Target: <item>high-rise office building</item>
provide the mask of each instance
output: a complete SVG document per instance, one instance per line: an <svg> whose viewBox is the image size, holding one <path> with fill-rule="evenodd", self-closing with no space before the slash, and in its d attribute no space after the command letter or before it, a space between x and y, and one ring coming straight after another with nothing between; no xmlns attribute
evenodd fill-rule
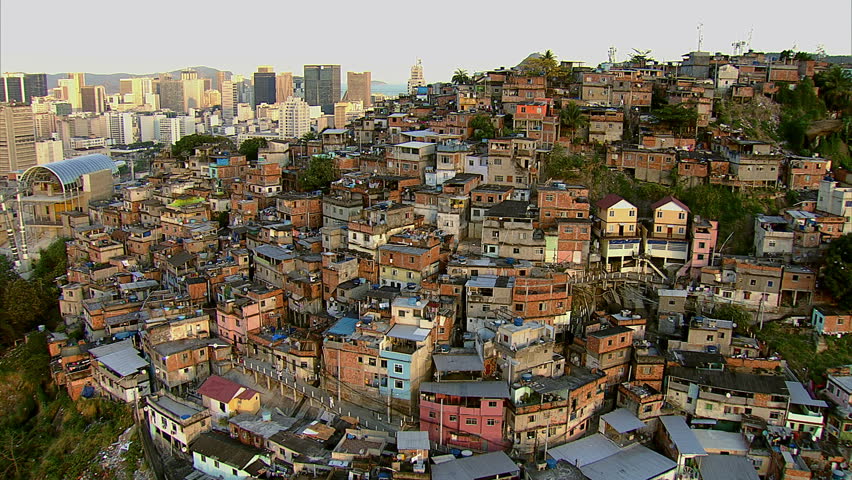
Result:
<svg viewBox="0 0 852 480"><path fill-rule="evenodd" d="M265 103L270 105L276 103L277 99L276 94L276 76L271 66L260 66L254 74L254 101L253 105L256 106Z"/></svg>
<svg viewBox="0 0 852 480"><path fill-rule="evenodd" d="M310 131L310 106L303 100L297 97L290 97L282 104L279 119L279 128L281 138L285 139L298 138L304 135Z"/></svg>
<svg viewBox="0 0 852 480"><path fill-rule="evenodd" d="M317 106L321 106L324 114L334 114L334 104L340 100L341 96L341 74L340 65L304 65L304 79L305 99L309 105Z"/></svg>
<svg viewBox="0 0 852 480"><path fill-rule="evenodd" d="M81 89L77 79L73 78L66 79L58 79L58 87L62 96L61 100L67 100L70 104L73 110L79 111L82 107L81 98Z"/></svg>
<svg viewBox="0 0 852 480"><path fill-rule="evenodd" d="M192 69L186 69L181 71L181 80L193 80L198 79L198 73L196 70Z"/></svg>
<svg viewBox="0 0 852 480"><path fill-rule="evenodd" d="M106 97L105 88L99 84L95 86L85 86L81 87L81 109L85 112L91 112L100 114L105 112L106 107Z"/></svg>
<svg viewBox="0 0 852 480"><path fill-rule="evenodd" d="M77 72L79 73L68 73L67 76L68 79L72 79L76 81L79 86L81 87L86 85L85 78L85 73L81 73Z"/></svg>
<svg viewBox="0 0 852 480"><path fill-rule="evenodd" d="M138 78L120 79L120 93L123 97L124 103L129 103L135 105L144 105L146 102L147 96L153 92L152 79L147 77L140 77Z"/></svg>
<svg viewBox="0 0 852 480"><path fill-rule="evenodd" d="M159 78L159 85L160 105L161 109L168 109L177 112L184 112L184 102L183 81L174 79L167 75Z"/></svg>
<svg viewBox="0 0 852 480"><path fill-rule="evenodd" d="M119 145L128 145L136 142L136 138L133 127L133 114L124 112L110 112L107 114L109 125L109 138Z"/></svg>
<svg viewBox="0 0 852 480"><path fill-rule="evenodd" d="M282 103L290 97L294 95L294 85L292 72L282 72L276 76L276 103Z"/></svg>
<svg viewBox="0 0 852 480"><path fill-rule="evenodd" d="M347 90L343 100L350 102L361 101L365 109L372 106L371 99L371 72L365 72L361 73L353 72L347 72Z"/></svg>
<svg viewBox="0 0 852 480"><path fill-rule="evenodd" d="M410 73L410 77L408 81L408 89L409 93L415 94L417 91L417 87L425 86L426 84L421 60L417 58L417 63L411 67Z"/></svg>
<svg viewBox="0 0 852 480"><path fill-rule="evenodd" d="M190 109L198 109L203 108L204 96L204 79L194 78L181 80L183 87L184 112Z"/></svg>
<svg viewBox="0 0 852 480"><path fill-rule="evenodd" d="M47 76L43 73L32 74L24 73L5 73L0 76L0 102L13 102L31 103L32 97L42 97L47 95Z"/></svg>
<svg viewBox="0 0 852 480"><path fill-rule="evenodd" d="M235 116L238 102L238 94L237 89L233 82L228 80L222 82L221 91L222 93L221 98L222 116L226 124L230 124Z"/></svg>
<svg viewBox="0 0 852 480"><path fill-rule="evenodd" d="M216 83L213 88L218 90L222 92L223 85L225 81L231 81L231 71L218 71L216 75Z"/></svg>
<svg viewBox="0 0 852 480"><path fill-rule="evenodd" d="M7 175L12 172L24 170L37 164L37 159L35 143L35 133L32 110L30 106L23 104L7 104L0 104L0 175Z"/></svg>

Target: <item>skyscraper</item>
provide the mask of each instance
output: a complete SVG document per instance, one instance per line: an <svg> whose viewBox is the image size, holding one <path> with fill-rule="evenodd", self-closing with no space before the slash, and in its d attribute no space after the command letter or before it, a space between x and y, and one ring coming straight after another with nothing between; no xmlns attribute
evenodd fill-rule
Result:
<svg viewBox="0 0 852 480"><path fill-rule="evenodd" d="M63 100L67 100L71 105L72 109L78 111L82 108L80 90L80 85L77 79L73 78L66 79L58 79L58 86L62 94Z"/></svg>
<svg viewBox="0 0 852 480"><path fill-rule="evenodd" d="M410 73L410 77L408 81L408 87L409 93L415 94L417 90L417 87L424 86L426 85L422 64L420 59L417 59L417 63L411 67Z"/></svg>
<svg viewBox="0 0 852 480"><path fill-rule="evenodd" d="M222 92L223 85L225 81L231 81L231 71L218 71L216 75L216 83L214 88Z"/></svg>
<svg viewBox="0 0 852 480"><path fill-rule="evenodd" d="M324 114L334 114L334 104L340 100L341 96L340 65L304 65L304 79L305 99L309 105L317 106L321 106Z"/></svg>
<svg viewBox="0 0 852 480"><path fill-rule="evenodd" d="M37 164L35 141L35 134L32 110L30 106L23 104L0 104L0 175L7 175L12 172L26 169Z"/></svg>
<svg viewBox="0 0 852 480"><path fill-rule="evenodd" d="M31 103L32 97L42 97L47 95L47 79L46 74L42 73L35 74L19 73L5 73L0 76L0 102L14 102Z"/></svg>
<svg viewBox="0 0 852 480"><path fill-rule="evenodd" d="M105 88L100 85L95 86L85 86L81 87L81 109L85 112L91 112L100 114L105 112L106 107L106 97Z"/></svg>
<svg viewBox="0 0 852 480"><path fill-rule="evenodd" d="M292 96L294 96L294 85L292 72L282 72L276 76L276 103L282 103Z"/></svg>
<svg viewBox="0 0 852 480"><path fill-rule="evenodd" d="M167 75L159 79L160 108L167 109L177 112L184 112L184 102L183 81L174 79Z"/></svg>
<svg viewBox="0 0 852 480"><path fill-rule="evenodd" d="M282 104L279 119L279 125L280 135L282 139L298 138L310 131L310 106L303 100L297 97L290 97Z"/></svg>
<svg viewBox="0 0 852 480"><path fill-rule="evenodd" d="M221 98L222 116L226 124L230 124L236 114L236 110L238 102L238 94L237 89L233 82L228 80L222 82L221 89L222 94Z"/></svg>
<svg viewBox="0 0 852 480"><path fill-rule="evenodd" d="M276 76L271 66L260 66L254 74L254 101L253 105L256 106L262 103L273 104L277 102L276 91Z"/></svg>
<svg viewBox="0 0 852 480"><path fill-rule="evenodd" d="M368 108L372 106L371 101L371 72L365 72L361 73L353 72L347 72L347 90L344 99L349 102L360 101L363 103L364 108Z"/></svg>
<svg viewBox="0 0 852 480"><path fill-rule="evenodd" d="M125 112L110 112L107 114L109 125L109 138L113 140L120 145L126 145L134 143L136 140L133 128L133 114Z"/></svg>

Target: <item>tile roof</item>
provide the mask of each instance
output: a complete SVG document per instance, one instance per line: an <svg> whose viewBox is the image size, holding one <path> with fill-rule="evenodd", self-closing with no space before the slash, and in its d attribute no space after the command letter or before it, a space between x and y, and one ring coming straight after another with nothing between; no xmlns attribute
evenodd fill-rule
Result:
<svg viewBox="0 0 852 480"><path fill-rule="evenodd" d="M198 390L199 395L205 396L221 402L227 403L238 397L241 399L250 399L258 392L219 376L213 375L206 380Z"/></svg>

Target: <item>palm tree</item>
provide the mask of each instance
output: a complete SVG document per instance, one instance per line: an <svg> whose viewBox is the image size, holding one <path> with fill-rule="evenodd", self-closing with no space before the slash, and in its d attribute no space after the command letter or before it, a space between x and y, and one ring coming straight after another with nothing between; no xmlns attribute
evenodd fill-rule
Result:
<svg viewBox="0 0 852 480"><path fill-rule="evenodd" d="M452 78L452 82L457 85L466 84L470 83L470 78L466 70L459 68L455 72Z"/></svg>
<svg viewBox="0 0 852 480"><path fill-rule="evenodd" d="M634 48L633 51L634 52L630 57L630 62L637 64L641 67L646 66L647 62L655 60L650 56L652 50L641 50Z"/></svg>
<svg viewBox="0 0 852 480"><path fill-rule="evenodd" d="M569 130L571 134L570 139L573 140L577 130L586 126L589 124L589 119L578 105L574 103L565 103L560 111L559 116L561 125Z"/></svg>
<svg viewBox="0 0 852 480"><path fill-rule="evenodd" d="M820 87L820 94L829 110L836 111L844 111L852 105L852 76L846 72L839 66L835 65L826 71L818 74L814 78L816 86Z"/></svg>
<svg viewBox="0 0 852 480"><path fill-rule="evenodd" d="M551 61L556 61L556 57L552 50L548 49L544 53L541 58L544 60Z"/></svg>

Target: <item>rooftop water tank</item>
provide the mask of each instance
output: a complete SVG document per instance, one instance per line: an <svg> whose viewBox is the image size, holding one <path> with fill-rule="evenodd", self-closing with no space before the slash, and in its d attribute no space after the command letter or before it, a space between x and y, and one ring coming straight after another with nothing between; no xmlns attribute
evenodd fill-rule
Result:
<svg viewBox="0 0 852 480"><path fill-rule="evenodd" d="M521 317L515 317L514 320L514 325L517 326L522 326L523 324L523 318Z"/></svg>

